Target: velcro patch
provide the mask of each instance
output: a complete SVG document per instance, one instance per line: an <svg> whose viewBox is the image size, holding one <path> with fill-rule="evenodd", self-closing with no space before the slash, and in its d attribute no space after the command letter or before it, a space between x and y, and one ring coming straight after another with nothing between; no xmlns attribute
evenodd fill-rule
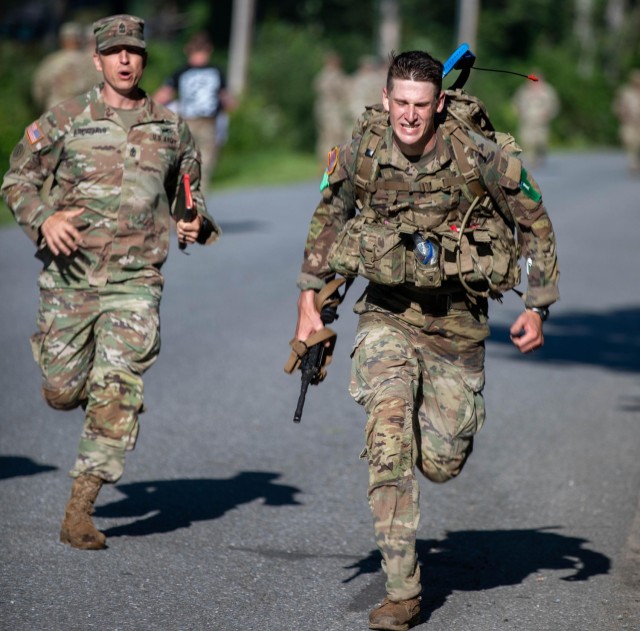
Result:
<svg viewBox="0 0 640 631"><path fill-rule="evenodd" d="M325 168L325 170L320 186L320 192L321 192L326 188L329 186L329 179L327 170Z"/></svg>
<svg viewBox="0 0 640 631"><path fill-rule="evenodd" d="M529 181L527 172L524 166L521 171L520 180L520 187L523 192L531 199L537 203L541 200L541 196L539 192L535 189Z"/></svg>
<svg viewBox="0 0 640 631"><path fill-rule="evenodd" d="M44 136L41 130L37 121L36 121L29 125L26 129L26 136L30 144L33 145L42 140Z"/></svg>

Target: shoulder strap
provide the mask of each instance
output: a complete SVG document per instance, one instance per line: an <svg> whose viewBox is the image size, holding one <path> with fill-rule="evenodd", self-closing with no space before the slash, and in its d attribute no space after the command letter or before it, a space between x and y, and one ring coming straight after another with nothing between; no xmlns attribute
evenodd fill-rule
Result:
<svg viewBox="0 0 640 631"><path fill-rule="evenodd" d="M479 172L477 168L471 165L463 148L466 146L473 150L477 151L478 147L467 134L463 132L462 128L458 125L451 130L450 137L455 159L469 189L475 197L482 198L487 194L487 192L481 182Z"/></svg>
<svg viewBox="0 0 640 631"><path fill-rule="evenodd" d="M357 198L362 206L367 206L373 193L376 191L376 182L378 171L378 162L375 156L377 147L382 139L384 132L384 128L375 124L364 133L358 146L355 181Z"/></svg>

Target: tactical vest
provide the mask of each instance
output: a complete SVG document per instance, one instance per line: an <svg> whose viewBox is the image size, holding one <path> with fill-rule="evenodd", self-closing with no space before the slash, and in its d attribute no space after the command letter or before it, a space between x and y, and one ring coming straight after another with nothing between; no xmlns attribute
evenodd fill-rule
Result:
<svg viewBox="0 0 640 631"><path fill-rule="evenodd" d="M371 107L356 124L353 137L361 136L356 156L355 179L357 215L347 222L330 250L329 264L333 271L347 277L360 275L373 282L386 285L411 284L429 291L436 290L444 283L459 282L469 294L497 298L520 282L519 254L515 234L516 223L512 217L504 217L484 188L478 168L470 162L464 148L476 153L479 149L464 128L470 126L464 117L475 108L489 121L481 102L465 94L464 112L453 115L451 106L440 126L451 160L436 173L422 176L418 182L401 178L403 174L390 167L385 168L379 145L389 126L387 113ZM436 245L439 254L435 264L423 266L414 253L413 235L417 232ZM480 132L513 152L519 149L510 135L497 135L490 123ZM514 172L507 174L517 181L520 177L518 160L509 163Z"/></svg>

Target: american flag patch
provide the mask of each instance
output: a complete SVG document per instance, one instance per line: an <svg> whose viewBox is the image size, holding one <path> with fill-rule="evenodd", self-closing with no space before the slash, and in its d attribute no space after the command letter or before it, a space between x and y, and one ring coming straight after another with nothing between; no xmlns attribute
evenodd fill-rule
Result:
<svg viewBox="0 0 640 631"><path fill-rule="evenodd" d="M43 138L43 134L37 122L37 121L27 127L26 132L27 138L32 145L39 141Z"/></svg>

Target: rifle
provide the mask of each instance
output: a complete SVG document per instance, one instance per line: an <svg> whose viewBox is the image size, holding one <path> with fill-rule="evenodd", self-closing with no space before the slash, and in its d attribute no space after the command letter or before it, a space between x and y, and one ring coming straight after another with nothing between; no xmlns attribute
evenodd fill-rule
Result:
<svg viewBox="0 0 640 631"><path fill-rule="evenodd" d="M284 370L290 374L299 367L301 371L301 388L293 420L294 424L300 422L309 385L316 385L326 378L326 367L330 363L337 337L336 333L326 325L331 323L338 318L337 307L343 300L350 283L343 278L336 278L327 284L316 296L316 306L319 310L321 319L325 327L308 338L305 342L295 339L290 342L292 352ZM341 295L337 289L346 282L347 286Z"/></svg>
<svg viewBox="0 0 640 631"><path fill-rule="evenodd" d="M195 220L197 213L193 203L190 184L190 175L184 174L180 181L173 216L176 222L182 220L189 223ZM183 251L187 248L186 242L179 241L179 249Z"/></svg>

